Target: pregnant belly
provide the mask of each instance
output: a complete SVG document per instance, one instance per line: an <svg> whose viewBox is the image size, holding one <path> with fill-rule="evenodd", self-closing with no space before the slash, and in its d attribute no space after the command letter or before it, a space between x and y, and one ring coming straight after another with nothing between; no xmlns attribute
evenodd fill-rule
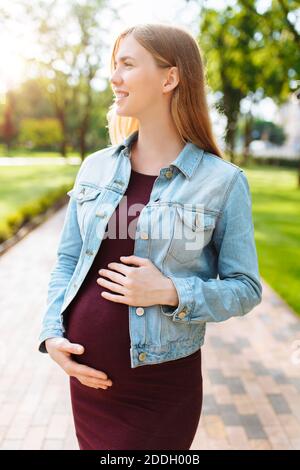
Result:
<svg viewBox="0 0 300 470"><path fill-rule="evenodd" d="M144 390L145 386L149 393L154 393L159 383L160 390L164 387L169 396L174 392L198 388L201 383L201 349L189 356L173 360L131 368L130 354L129 313L127 305L110 301L98 296L92 296L82 295L75 298L67 308L66 317L66 336L71 342L83 345L86 351L81 355L72 355L73 359L77 362L107 373L108 377L114 382L114 388L117 392L119 387L126 387L131 390L133 386L141 386Z"/></svg>
<svg viewBox="0 0 300 470"><path fill-rule="evenodd" d="M110 301L101 297L98 290L97 296L81 296L74 299L68 307L66 314L67 319L66 324L66 336L70 342L81 344L86 349L82 355L72 355L72 358L79 363L84 364L107 373L112 379L112 375L124 373L130 368L130 343L128 309L128 305L123 304Z"/></svg>

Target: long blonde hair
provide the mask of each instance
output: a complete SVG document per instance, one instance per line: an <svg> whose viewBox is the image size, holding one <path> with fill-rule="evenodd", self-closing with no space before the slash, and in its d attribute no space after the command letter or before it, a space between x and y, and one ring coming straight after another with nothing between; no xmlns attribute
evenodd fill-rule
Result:
<svg viewBox="0 0 300 470"><path fill-rule="evenodd" d="M115 67L115 57L121 40L130 33L147 50L151 53L157 66L161 68L177 66L179 75L179 82L173 93L171 100L171 114L177 129L183 141L191 142L201 148L222 158L224 158L213 134L206 96L206 87L204 69L199 46L191 34L182 27L158 23L146 23L128 27L119 34L114 44L111 59L111 70L113 74ZM127 137L139 128L139 123L136 118L127 116L119 116L116 112L116 106L114 102L109 108L107 115L109 137L113 145L120 144Z"/></svg>

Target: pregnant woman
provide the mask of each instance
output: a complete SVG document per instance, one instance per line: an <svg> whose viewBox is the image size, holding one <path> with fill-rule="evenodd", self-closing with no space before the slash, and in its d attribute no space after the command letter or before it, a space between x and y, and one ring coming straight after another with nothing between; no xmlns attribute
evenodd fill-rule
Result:
<svg viewBox="0 0 300 470"><path fill-rule="evenodd" d="M205 93L204 74L200 51L193 37L182 28L159 24L139 24L122 32L116 40L112 54L112 84L116 99L108 114L109 132L113 145L88 156L82 164L72 190L59 245L57 262L51 274L46 311L39 340L39 350L48 354L69 376L74 424L80 450L188 450L192 444L200 419L202 404L201 346L204 342L206 322L224 320L247 313L262 300L254 236L249 186L245 174L239 167L224 160L213 137Z"/></svg>

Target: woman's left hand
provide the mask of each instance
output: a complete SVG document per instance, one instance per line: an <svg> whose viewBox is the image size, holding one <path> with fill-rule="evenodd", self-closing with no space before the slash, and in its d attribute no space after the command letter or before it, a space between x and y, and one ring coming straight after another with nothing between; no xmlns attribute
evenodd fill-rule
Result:
<svg viewBox="0 0 300 470"><path fill-rule="evenodd" d="M113 262L108 264L108 269L102 269L97 272L106 278L101 277L97 278L97 283L102 286L116 293L117 295L104 291L100 293L103 297L114 302L126 304L132 306L148 306L156 304L171 305L178 306L178 300L177 292L173 283L168 277L164 276L161 272L149 259L133 255L129 256L120 256L121 263ZM134 268L125 264L135 264Z"/></svg>

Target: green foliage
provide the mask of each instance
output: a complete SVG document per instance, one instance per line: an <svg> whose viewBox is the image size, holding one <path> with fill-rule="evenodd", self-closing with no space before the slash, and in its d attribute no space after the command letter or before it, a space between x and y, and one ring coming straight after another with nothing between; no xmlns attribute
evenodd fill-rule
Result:
<svg viewBox="0 0 300 470"><path fill-rule="evenodd" d="M253 120L251 136L251 140L257 139L261 139L263 138L274 144L278 145L282 145L285 141L286 135L283 128L270 121L263 120L258 118L254 118ZM244 130L244 124L242 120L240 120L237 127L237 139L243 134Z"/></svg>
<svg viewBox="0 0 300 470"><path fill-rule="evenodd" d="M234 7L228 6L221 10L202 8L200 26L199 42L206 68L206 75L209 87L218 99L215 106L225 114L227 119L226 140L229 150L233 150L236 130L242 112L241 105L242 99L247 98L250 103L254 103L266 97L270 97L279 105L283 103L294 90L296 80L300 78L300 36L291 22L292 15L288 12L296 12L297 1L273 0L265 11L258 11L258 3L254 0L239 0ZM248 142L249 135L245 135L245 141ZM252 130L248 127L248 133Z"/></svg>
<svg viewBox="0 0 300 470"><path fill-rule="evenodd" d="M57 119L53 118L49 118L37 119L31 118L29 119L25 119L21 122L19 138L19 143L25 147L33 149L47 150L58 148L60 142L62 138L62 134L60 124Z"/></svg>
<svg viewBox="0 0 300 470"><path fill-rule="evenodd" d="M66 192L70 189L70 186L64 186L52 192L48 192L44 195L33 201L29 203L25 204L21 207L15 212L11 214L4 220L0 222L0 243L11 237L27 222L33 219L34 217L43 213L62 197L65 196Z"/></svg>
<svg viewBox="0 0 300 470"><path fill-rule="evenodd" d="M286 135L282 127L278 126L274 123L270 121L267 121L259 119L255 119L253 124L252 135L252 139L260 139L263 137L267 139L270 142L277 145L282 145L285 141Z"/></svg>
<svg viewBox="0 0 300 470"><path fill-rule="evenodd" d="M66 195L66 193L72 186L76 174L78 170L77 166L64 164L64 166L46 165L41 166L37 165L31 166L2 167L0 177L0 243L11 237L22 225L33 217L42 213L56 202Z"/></svg>

